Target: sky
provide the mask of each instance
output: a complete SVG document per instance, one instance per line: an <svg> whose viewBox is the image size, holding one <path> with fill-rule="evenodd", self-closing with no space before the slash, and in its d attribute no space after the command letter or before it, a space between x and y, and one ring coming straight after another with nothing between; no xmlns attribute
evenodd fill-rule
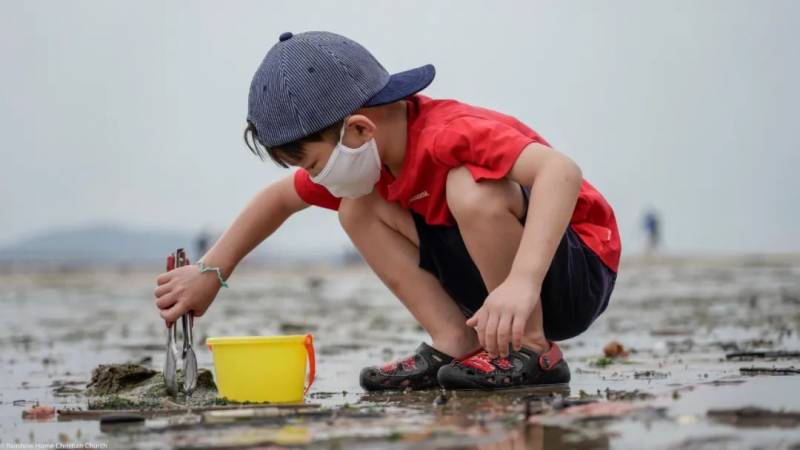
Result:
<svg viewBox="0 0 800 450"><path fill-rule="evenodd" d="M250 154L241 140L250 80L262 58L283 31L327 30L348 36L368 48L391 73L430 63L436 65L437 79L422 93L435 98L451 98L510 114L525 122L580 165L585 177L604 194L616 211L626 254L638 251L642 246L641 213L652 206L662 215L666 250L676 253L800 252L796 237L800 215L800 151L796 138L800 100L800 1L679 0L675 1L415 1L393 2L357 1L316 2L254 1L0 1L0 247L48 230L110 222L137 229L179 230L224 229L259 189L291 173ZM348 245L334 212L311 207L291 218L269 241L299 251L331 251Z"/></svg>

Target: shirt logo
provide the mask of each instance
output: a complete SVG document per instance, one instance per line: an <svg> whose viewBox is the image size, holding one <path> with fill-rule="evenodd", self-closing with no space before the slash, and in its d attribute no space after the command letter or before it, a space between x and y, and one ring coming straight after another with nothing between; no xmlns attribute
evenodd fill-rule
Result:
<svg viewBox="0 0 800 450"><path fill-rule="evenodd" d="M430 195L427 191L423 191L411 197L408 202L409 204L427 197Z"/></svg>

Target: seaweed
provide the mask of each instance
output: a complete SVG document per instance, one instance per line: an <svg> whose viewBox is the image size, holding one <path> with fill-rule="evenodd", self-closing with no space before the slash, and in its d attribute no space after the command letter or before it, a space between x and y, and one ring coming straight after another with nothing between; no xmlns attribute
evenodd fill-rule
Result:
<svg viewBox="0 0 800 450"><path fill-rule="evenodd" d="M128 409L157 408L165 406L189 406L194 407L211 405L232 404L231 402L217 398L217 391L211 372L205 369L199 369L197 384L194 391L190 396L183 393L175 397L170 396L167 390L162 373L136 364L118 364L100 365L93 370L92 378L86 389L89 409ZM182 371L178 370L178 380L182 379Z"/></svg>

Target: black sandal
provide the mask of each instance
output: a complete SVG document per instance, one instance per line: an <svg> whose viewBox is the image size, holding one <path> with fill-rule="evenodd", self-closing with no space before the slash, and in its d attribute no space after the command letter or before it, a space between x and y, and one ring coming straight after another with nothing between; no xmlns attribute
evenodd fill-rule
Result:
<svg viewBox="0 0 800 450"><path fill-rule="evenodd" d="M540 354L523 347L520 351L510 351L508 356L491 358L487 352L481 348L471 353L453 361L448 365L441 368L437 377L440 385L446 389L480 389L485 390L567 384L570 380L570 373L569 368L559 348L556 343L552 342L549 350Z"/></svg>
<svg viewBox="0 0 800 450"><path fill-rule="evenodd" d="M363 369L360 375L360 384L365 390L374 391L382 390L425 389L439 386L437 376L439 369L452 361L452 357L437 350L422 342L412 355L402 359L393 361L380 366L370 366Z"/></svg>

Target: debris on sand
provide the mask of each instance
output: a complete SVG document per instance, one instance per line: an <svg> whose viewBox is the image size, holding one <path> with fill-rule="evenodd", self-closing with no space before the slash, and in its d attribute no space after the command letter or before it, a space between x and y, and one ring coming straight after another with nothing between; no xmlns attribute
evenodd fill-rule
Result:
<svg viewBox="0 0 800 450"><path fill-rule="evenodd" d="M792 351L748 351L744 352L740 352L730 353L726 355L726 359L731 360L741 360L764 359L785 359L800 358L800 352Z"/></svg>
<svg viewBox="0 0 800 450"><path fill-rule="evenodd" d="M549 402L549 406L554 410L558 411L570 408L577 406L581 406L599 402L598 400L593 398L572 398L568 397L556 396Z"/></svg>
<svg viewBox="0 0 800 450"><path fill-rule="evenodd" d="M777 411L755 407L745 407L733 409L716 409L707 411L707 416L716 421L728 424L745 427L770 427L774 426L785 427L795 427L800 426L800 412L796 411Z"/></svg>
<svg viewBox="0 0 800 450"><path fill-rule="evenodd" d="M14 400L12 403L13 406L38 406L38 401L32 400L25 400L22 399L18 400Z"/></svg>
<svg viewBox="0 0 800 450"><path fill-rule="evenodd" d="M289 321L280 323L280 330L282 334L303 334L317 330L317 326L313 324L308 323L294 322L287 322Z"/></svg>
<svg viewBox="0 0 800 450"><path fill-rule="evenodd" d="M651 399L655 397L653 394L635 389L631 391L621 390L614 390L606 388L605 392L607 400L612 401L626 401L643 400L647 400Z"/></svg>
<svg viewBox="0 0 800 450"><path fill-rule="evenodd" d="M715 386L726 386L739 385L745 383L745 380L739 379L732 379L730 380L713 380L708 382L702 383L700 384Z"/></svg>
<svg viewBox="0 0 800 450"><path fill-rule="evenodd" d="M525 418L527 419L536 415L540 415L562 410L574 406L591 404L599 400L592 398L577 398L558 395L547 397L543 397L539 395L534 395L522 399L525 405Z"/></svg>
<svg viewBox="0 0 800 450"><path fill-rule="evenodd" d="M634 372L634 379L666 379L669 375L665 373L652 370L646 370L644 371L638 371Z"/></svg>
<svg viewBox="0 0 800 450"><path fill-rule="evenodd" d="M65 397L70 396L79 395L83 393L83 389L77 387L85 385L85 381L76 381L58 380L54 380L49 387L53 388L53 395L57 397Z"/></svg>
<svg viewBox="0 0 800 450"><path fill-rule="evenodd" d="M143 415L133 414L108 414L100 417L100 422L101 426L103 425L116 424L120 424L141 423L145 421L145 417Z"/></svg>
<svg viewBox="0 0 800 450"><path fill-rule="evenodd" d="M331 415L335 412L341 416L347 414L336 410L327 410L323 411L319 405L313 404L247 404L228 403L206 406L193 406L188 409L180 405L169 407L104 410L92 409L87 410L66 408L58 410L59 420L103 420L109 417L142 417L147 418L180 416L186 418L191 415L195 417L205 419L207 415L213 421L226 416L238 420L253 418L297 416L301 415L310 416Z"/></svg>
<svg viewBox="0 0 800 450"><path fill-rule="evenodd" d="M37 405L22 411L22 417L26 419L32 419L37 420L48 419L54 417L56 413L56 409L54 407L42 405Z"/></svg>
<svg viewBox="0 0 800 450"><path fill-rule="evenodd" d="M434 407L442 406L446 404L448 404L447 403L449 399L445 392L442 392L434 399L432 403Z"/></svg>
<svg viewBox="0 0 800 450"><path fill-rule="evenodd" d="M605 345L603 349L605 356L611 358L625 357L629 356L629 352L625 348L621 342L614 340Z"/></svg>
<svg viewBox="0 0 800 450"><path fill-rule="evenodd" d="M180 395L176 398L171 397L167 391L162 373L136 364L118 364L100 365L93 370L91 379L86 391L89 409L127 409L169 407L198 406L218 404L217 391L211 372L205 369L199 369L197 384L194 392L190 396ZM182 386L182 372L178 370L179 386Z"/></svg>
<svg viewBox="0 0 800 450"><path fill-rule="evenodd" d="M792 367L774 367L770 368L764 367L744 367L740 368L740 374L745 375L755 376L760 375L783 376L790 375L800 375L800 369L796 368Z"/></svg>
<svg viewBox="0 0 800 450"><path fill-rule="evenodd" d="M656 337L664 337L683 336L692 335L694 331L688 328L674 328L667 327L663 328L650 330L650 335Z"/></svg>
<svg viewBox="0 0 800 450"><path fill-rule="evenodd" d="M589 365L592 366L596 367L603 368L614 363L614 359L606 356L603 356L589 362Z"/></svg>

